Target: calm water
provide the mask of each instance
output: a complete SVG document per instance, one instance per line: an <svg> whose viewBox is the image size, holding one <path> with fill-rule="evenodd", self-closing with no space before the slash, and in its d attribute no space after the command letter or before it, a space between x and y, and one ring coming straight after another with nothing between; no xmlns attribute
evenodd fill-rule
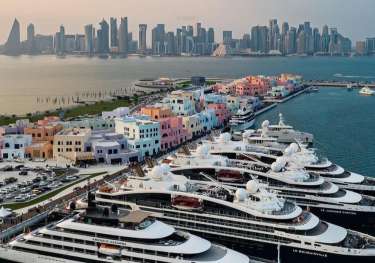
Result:
<svg viewBox="0 0 375 263"><path fill-rule="evenodd" d="M107 59L67 57L62 59L51 56L27 57L29 56L13 57L0 56L0 114L9 113L23 113L48 109L57 107L50 104L36 104L36 96L72 96L78 92L108 91L128 87L135 81L141 78L166 76L171 77L187 77L197 74L212 77L238 78L250 74L262 74L269 75L289 72L303 75L305 79L375 81L375 57L353 58L328 58L324 57L292 58L150 58ZM303 95L277 107L259 118L259 122L266 118L276 121L278 112L283 112L287 121L299 129L312 132L316 138L316 145L333 161L349 169L368 175L375 176L375 97L363 97L358 95L357 91L349 92L344 89L322 88L319 93Z"/></svg>
<svg viewBox="0 0 375 263"><path fill-rule="evenodd" d="M238 78L250 74L262 74L269 75L287 72L301 74L307 79L352 79L362 81L375 81L375 58L328 58L324 57L294 58L277 57L273 58L159 58L139 58L133 57L126 59L109 59L105 60L96 58L68 57L64 59L53 56L43 56L31 57L27 56L15 57L0 56L0 114L24 113L56 108L53 104L37 103L36 97L44 97L73 96L80 93L116 90L130 86L135 81L142 78L166 76L171 77L189 77L196 74L212 77Z"/></svg>
<svg viewBox="0 0 375 263"><path fill-rule="evenodd" d="M276 107L270 111L260 116L257 120L258 128L264 119L268 119L273 122L278 121L278 113L283 113L287 123L289 123L298 129L304 131L308 131L314 134L315 138L315 147L319 148L322 154L326 156L332 161L341 165L347 169L361 174L375 177L375 97L367 97L358 95L358 91L354 89L351 93L345 89L335 88L321 88L319 93L304 94Z"/></svg>

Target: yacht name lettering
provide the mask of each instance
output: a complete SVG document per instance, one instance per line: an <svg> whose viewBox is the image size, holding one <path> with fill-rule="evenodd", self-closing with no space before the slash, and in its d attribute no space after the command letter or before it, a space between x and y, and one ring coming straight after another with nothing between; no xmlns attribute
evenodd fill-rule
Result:
<svg viewBox="0 0 375 263"><path fill-rule="evenodd" d="M357 215L357 213L352 211L335 210L330 209L326 209L322 208L321 211L324 212L335 213L340 214L344 214Z"/></svg>
<svg viewBox="0 0 375 263"><path fill-rule="evenodd" d="M323 254L318 252L308 251L303 250L299 249L293 249L293 252L296 253L305 254L317 256L324 257L328 257L327 254Z"/></svg>
<svg viewBox="0 0 375 263"><path fill-rule="evenodd" d="M125 242L114 240L105 239L97 238L93 238L93 241L103 243L111 244L116 245L120 245L124 246L126 245Z"/></svg>

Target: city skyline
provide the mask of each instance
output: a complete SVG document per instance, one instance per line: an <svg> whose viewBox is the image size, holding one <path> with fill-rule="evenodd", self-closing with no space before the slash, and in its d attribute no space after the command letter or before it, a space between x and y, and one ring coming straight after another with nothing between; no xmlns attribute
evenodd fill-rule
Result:
<svg viewBox="0 0 375 263"><path fill-rule="evenodd" d="M297 24L303 21L309 21L320 29L326 24L336 27L341 32L355 41L374 36L375 30L371 25L374 19L370 11L375 9L375 2L368 0L345 0L345 6L342 0L335 0L325 1L321 0L309 1L288 0L282 1L269 0L261 1L254 1L236 0L235 4L220 0L208 0L203 3L193 0L187 5L179 1L164 0L158 1L113 0L110 5L106 2L82 0L78 1L66 0L62 3L59 1L35 0L31 3L18 0L4 0L0 12L0 43L5 43L15 16L21 23L21 39L26 39L26 30L27 24L32 23L36 26L36 33L47 34L54 32L63 23L67 33L83 33L83 25L90 24L96 26L103 17L109 22L109 17L130 17L129 32L138 32L139 23L151 25L162 23L167 25L166 31L169 31L186 24L193 24L197 22L214 27L218 33L225 30L232 30L235 38L241 37L243 33L249 33L252 26L268 24L269 18L276 18L281 23L286 20L291 24ZM165 15L166 8L173 10L174 15ZM151 14L148 10L152 10Z"/></svg>

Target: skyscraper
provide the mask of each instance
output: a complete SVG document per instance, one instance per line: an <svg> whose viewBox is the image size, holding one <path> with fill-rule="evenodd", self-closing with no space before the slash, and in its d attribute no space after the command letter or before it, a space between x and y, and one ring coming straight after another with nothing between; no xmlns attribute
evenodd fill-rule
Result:
<svg viewBox="0 0 375 263"><path fill-rule="evenodd" d="M110 35L111 43L110 41L111 47L118 47L118 36L117 19L112 17L110 19L110 25L111 37Z"/></svg>
<svg viewBox="0 0 375 263"><path fill-rule="evenodd" d="M296 48L297 34L297 30L295 27L291 27L288 32L286 36L286 54L295 54L296 52Z"/></svg>
<svg viewBox="0 0 375 263"><path fill-rule="evenodd" d="M94 52L94 32L93 25L91 24L84 26L85 36L85 51L89 54L93 54Z"/></svg>
<svg viewBox="0 0 375 263"><path fill-rule="evenodd" d="M277 19L272 19L269 21L268 40L268 50L274 50L278 49L279 31L278 22L277 24Z"/></svg>
<svg viewBox="0 0 375 263"><path fill-rule="evenodd" d="M227 45L231 45L232 41L232 31L223 31L223 44Z"/></svg>
<svg viewBox="0 0 375 263"><path fill-rule="evenodd" d="M103 19L99 24L100 24L100 31L99 29L97 33L98 43L98 53L103 53L101 54L108 53L109 51L109 26L107 22Z"/></svg>
<svg viewBox="0 0 375 263"><path fill-rule="evenodd" d="M145 52L147 48L147 24L140 24L139 27L139 50L143 52Z"/></svg>
<svg viewBox="0 0 375 263"><path fill-rule="evenodd" d="M26 41L27 48L27 52L31 54L36 52L35 47L35 28L33 24L32 23L28 25L27 30L27 43Z"/></svg>
<svg viewBox="0 0 375 263"><path fill-rule="evenodd" d="M182 30L181 28L177 28L176 32L176 36L175 45L176 55L181 55L182 51Z"/></svg>
<svg viewBox="0 0 375 263"><path fill-rule="evenodd" d="M170 55L174 55L175 53L175 39L174 32L169 32L166 34L165 45L164 43L165 49L165 54Z"/></svg>
<svg viewBox="0 0 375 263"><path fill-rule="evenodd" d="M119 53L123 56L127 56L128 54L129 49L128 30L128 18L126 17L122 17L121 20L118 35L119 33Z"/></svg>
<svg viewBox="0 0 375 263"><path fill-rule="evenodd" d="M265 26L258 26L260 25L252 27L251 32L251 47L252 51L257 52L259 52L265 54L268 52L268 28Z"/></svg>
<svg viewBox="0 0 375 263"><path fill-rule="evenodd" d="M17 19L15 19L12 26L8 39L4 46L4 53L10 55L17 55L21 53L22 51L20 39L20 25Z"/></svg>
<svg viewBox="0 0 375 263"><path fill-rule="evenodd" d="M322 30L321 43L321 51L325 53L328 53L329 51L329 45L330 41L329 30L327 25L324 25Z"/></svg>
<svg viewBox="0 0 375 263"><path fill-rule="evenodd" d="M55 47L55 51L57 54L61 54L65 53L65 29L63 25L61 25L60 28L59 33L58 31L55 35L54 43Z"/></svg>
<svg viewBox="0 0 375 263"><path fill-rule="evenodd" d="M153 54L158 55L164 55L165 47L164 49L165 35L165 25L163 24L158 24L152 31L152 50Z"/></svg>
<svg viewBox="0 0 375 263"><path fill-rule="evenodd" d="M318 28L314 28L313 31L313 50L314 54L316 52L320 52L321 50L321 45L322 41L321 40L321 36L319 32L319 29Z"/></svg>

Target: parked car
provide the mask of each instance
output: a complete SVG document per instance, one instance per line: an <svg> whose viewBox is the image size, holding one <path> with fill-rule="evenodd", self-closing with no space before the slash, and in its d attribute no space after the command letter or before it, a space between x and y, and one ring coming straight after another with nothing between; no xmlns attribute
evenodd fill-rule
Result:
<svg viewBox="0 0 375 263"><path fill-rule="evenodd" d="M17 202L22 202L26 201L26 197L23 195L21 194L17 196L16 195L15 200Z"/></svg>
<svg viewBox="0 0 375 263"><path fill-rule="evenodd" d="M21 171L20 170L19 175L23 176L27 176L28 175L28 171Z"/></svg>

